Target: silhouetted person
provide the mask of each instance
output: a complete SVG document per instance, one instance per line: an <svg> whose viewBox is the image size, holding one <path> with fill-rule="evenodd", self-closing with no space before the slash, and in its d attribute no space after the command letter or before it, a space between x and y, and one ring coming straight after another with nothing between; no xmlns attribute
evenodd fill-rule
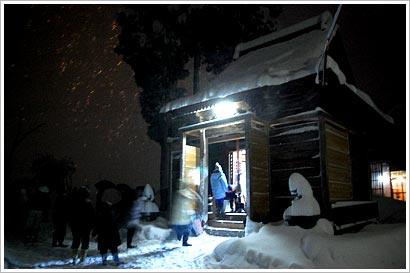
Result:
<svg viewBox="0 0 410 273"><path fill-rule="evenodd" d="M69 202L68 197L63 186L57 189L57 195L55 199L53 209L52 216L53 226L52 243L52 247L68 247L64 243L66 233L66 229L68 220L69 207L68 209Z"/></svg>
<svg viewBox="0 0 410 273"><path fill-rule="evenodd" d="M135 248L136 246L132 244L132 240L136 230L139 228L139 224L141 216L141 212L143 208L146 199L142 196L144 188L143 186L139 186L134 190L126 191L122 192L122 200L113 206L114 211L118 216L118 220L120 227L123 227L127 229L127 248Z"/></svg>
<svg viewBox="0 0 410 273"><path fill-rule="evenodd" d="M26 222L24 228L24 236L23 240L24 244L38 242L38 234L40 230L40 226L42 219L43 209L41 197L42 197L38 188L32 186L27 188L27 191L25 192L26 204L28 211Z"/></svg>
<svg viewBox="0 0 410 273"><path fill-rule="evenodd" d="M116 218L113 211L111 203L103 201L100 205L99 210L97 214L96 224L92 234L93 238L97 237L98 245L98 249L100 252L102 259L102 264L107 266L107 261L108 251L110 251L117 266L120 264L118 253L118 247L121 243L119 231L119 226Z"/></svg>
<svg viewBox="0 0 410 273"><path fill-rule="evenodd" d="M72 198L70 198L70 204L69 223L72 233L73 238L71 247L72 251L73 264L76 264L78 256L78 250L81 243L81 251L80 262L83 262L85 260L89 246L89 242L91 231L94 226L95 216L95 212L93 204L89 198L90 194L90 190L86 186L82 186L78 191L73 194Z"/></svg>

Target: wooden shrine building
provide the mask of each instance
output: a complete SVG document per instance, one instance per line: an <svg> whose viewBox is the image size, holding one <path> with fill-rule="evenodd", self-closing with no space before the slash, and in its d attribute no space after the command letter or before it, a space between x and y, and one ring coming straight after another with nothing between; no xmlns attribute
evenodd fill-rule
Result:
<svg viewBox="0 0 410 273"><path fill-rule="evenodd" d="M167 142L162 148L161 181L162 198L170 207L173 191L179 188L180 179L187 179L196 184L199 192L204 197L203 215L207 217L207 197L210 193L209 178L216 161L221 163L230 183L241 185L245 200L245 210L252 221L265 222L281 220L283 212L290 204L288 180L291 173L298 172L307 178L321 207L322 213L325 217L333 203L342 200L370 200L371 187L368 173L367 146L374 123L389 125L393 122L391 118L380 111L367 94L356 88L337 26L331 28L333 19L329 11L311 19L237 46L235 51L234 60L223 72L219 74L205 91L169 102L160 111L166 120Z"/></svg>

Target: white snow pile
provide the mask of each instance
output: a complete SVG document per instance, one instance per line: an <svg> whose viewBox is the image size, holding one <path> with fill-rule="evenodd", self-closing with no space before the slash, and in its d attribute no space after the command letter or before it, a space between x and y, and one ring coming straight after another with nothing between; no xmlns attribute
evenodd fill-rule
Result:
<svg viewBox="0 0 410 273"><path fill-rule="evenodd" d="M283 223L275 223L264 225L259 231L255 232L244 238L233 239L223 242L216 247L212 255L207 256L205 264L214 269L324 269L406 269L406 228L404 224L370 224L358 233L348 233L336 236L330 233L328 220L320 219L315 227L307 230L297 226L288 226Z"/></svg>
<svg viewBox="0 0 410 273"><path fill-rule="evenodd" d="M215 269L402 269L406 267L406 233L407 229L405 223L385 224L373 224L365 226L359 233L346 233L342 235L334 235L333 223L323 218L319 219L316 223L312 222L311 229L306 229L296 225L289 225L289 221L294 217L304 216L308 218L320 215L320 207L313 195L309 182L300 173L292 173L289 178L289 190L296 196L291 205L285 210L282 221L265 225L251 221L248 216L246 231L246 237L238 239L233 239L223 242L215 248L212 254L205 257L207 267Z"/></svg>

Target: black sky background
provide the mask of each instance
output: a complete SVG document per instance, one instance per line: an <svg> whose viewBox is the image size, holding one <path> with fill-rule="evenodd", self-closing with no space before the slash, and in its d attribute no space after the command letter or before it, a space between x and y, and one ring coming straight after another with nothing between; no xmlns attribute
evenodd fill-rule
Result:
<svg viewBox="0 0 410 273"><path fill-rule="evenodd" d="M29 137L17 150L15 174L20 175L29 175L28 170L35 153L51 153L58 159L68 155L78 166L73 178L76 185L92 183L106 178L116 183L141 184L159 182L159 146L146 136L146 126L139 112L138 95L139 91L134 82L132 70L113 51L119 31L115 21L117 12L121 9L121 5L5 5L5 135L6 145L15 137L17 130L17 120L22 120L23 132L41 123L46 124Z"/></svg>
<svg viewBox="0 0 410 273"><path fill-rule="evenodd" d="M134 185L159 184L160 147L147 137L145 124L139 112L138 95L140 91L134 82L132 70L113 51L120 30L115 21L116 13L122 9L121 5L94 5L74 4L70 5L52 4L17 5L5 4L5 31L4 35L5 57L4 63L5 83L4 97L5 101L5 117L4 134L6 150L16 134L19 119L24 132L41 123L47 124L22 143L16 153L15 172L18 176L29 174L28 169L35 153L49 153L58 158L69 156L77 165L77 170L73 178L76 185L92 183L102 179ZM380 108L396 120L397 149L405 149L406 72L406 22L405 5L344 4L338 22L349 59L358 87L369 94ZM334 15L338 5L284 5L284 11L278 21L280 27L284 27L319 14L327 8Z"/></svg>

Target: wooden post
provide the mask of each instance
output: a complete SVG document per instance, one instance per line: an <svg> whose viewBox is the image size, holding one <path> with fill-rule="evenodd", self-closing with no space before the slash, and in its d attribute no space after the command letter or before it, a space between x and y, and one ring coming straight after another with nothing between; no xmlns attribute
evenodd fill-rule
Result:
<svg viewBox="0 0 410 273"><path fill-rule="evenodd" d="M199 166L200 170L200 179L199 192L203 199L203 208L202 212L201 212L204 218L204 222L208 220L208 145L206 135L206 129L202 129L201 131L200 129L200 162Z"/></svg>

